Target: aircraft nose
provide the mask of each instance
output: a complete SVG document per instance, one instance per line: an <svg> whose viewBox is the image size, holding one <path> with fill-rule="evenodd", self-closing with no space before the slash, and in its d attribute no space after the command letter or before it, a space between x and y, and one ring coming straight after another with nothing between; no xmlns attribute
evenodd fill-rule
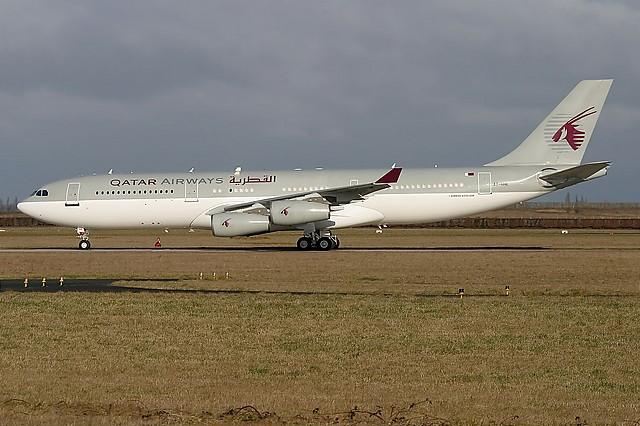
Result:
<svg viewBox="0 0 640 426"><path fill-rule="evenodd" d="M38 210L35 205L38 203L30 202L23 201L17 204L17 206L18 210L23 213L29 216L34 217L38 216L39 214Z"/></svg>

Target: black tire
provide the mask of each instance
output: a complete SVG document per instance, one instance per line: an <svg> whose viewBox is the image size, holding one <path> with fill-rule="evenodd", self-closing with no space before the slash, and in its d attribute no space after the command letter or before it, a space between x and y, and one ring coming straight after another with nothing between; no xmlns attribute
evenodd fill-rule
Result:
<svg viewBox="0 0 640 426"><path fill-rule="evenodd" d="M297 248L300 250L310 250L312 247L312 239L307 237L302 237L297 240Z"/></svg>
<svg viewBox="0 0 640 426"><path fill-rule="evenodd" d="M333 248L333 244L332 240L328 237L321 237L317 242L317 246L318 250L323 251L328 251L332 249Z"/></svg>
<svg viewBox="0 0 640 426"><path fill-rule="evenodd" d="M79 249L82 250L88 250L91 248L91 244L89 240L81 240L79 243Z"/></svg>

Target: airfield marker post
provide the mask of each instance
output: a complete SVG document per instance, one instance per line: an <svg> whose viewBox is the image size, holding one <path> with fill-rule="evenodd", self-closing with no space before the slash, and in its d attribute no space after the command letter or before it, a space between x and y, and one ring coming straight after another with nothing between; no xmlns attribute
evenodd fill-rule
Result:
<svg viewBox="0 0 640 426"><path fill-rule="evenodd" d="M464 288L459 288L458 293L458 294L461 300L463 298L464 294Z"/></svg>
<svg viewBox="0 0 640 426"><path fill-rule="evenodd" d="M64 278L65 277L61 276L59 282L59 286L62 287L64 283Z"/></svg>
<svg viewBox="0 0 640 426"><path fill-rule="evenodd" d="M505 286L506 297L507 296L509 296L510 290L510 286L509 285Z"/></svg>
<svg viewBox="0 0 640 426"><path fill-rule="evenodd" d="M42 284L40 285L44 288L45 288L47 283L46 278L47 277L43 277L42 280Z"/></svg>
<svg viewBox="0 0 640 426"><path fill-rule="evenodd" d="M27 277L25 277L23 284L24 288L27 288L28 286L29 281Z"/></svg>

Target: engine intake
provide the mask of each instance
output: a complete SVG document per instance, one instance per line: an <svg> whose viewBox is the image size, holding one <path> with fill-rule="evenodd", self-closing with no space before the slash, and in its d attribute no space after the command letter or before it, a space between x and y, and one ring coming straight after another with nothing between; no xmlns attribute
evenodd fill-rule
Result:
<svg viewBox="0 0 640 426"><path fill-rule="evenodd" d="M329 205L323 203L294 200L284 200L282 201L275 201L271 204L270 215L272 223L278 225L297 225L312 222L320 221L329 219L330 215L330 210Z"/></svg>
<svg viewBox="0 0 640 426"><path fill-rule="evenodd" d="M212 232L214 236L222 237L245 236L255 235L269 232L270 228L269 217L264 215L236 212L222 213L212 215L211 222Z"/></svg>

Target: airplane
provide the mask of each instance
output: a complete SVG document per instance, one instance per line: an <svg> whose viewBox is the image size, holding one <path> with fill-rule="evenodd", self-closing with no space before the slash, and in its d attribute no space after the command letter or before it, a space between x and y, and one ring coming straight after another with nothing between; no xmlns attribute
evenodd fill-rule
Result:
<svg viewBox="0 0 640 426"><path fill-rule="evenodd" d="M76 228L80 249L87 250L91 247L88 229L184 228L189 229L210 229L215 237L250 236L272 232L297 230L303 232L296 245L299 250L330 250L340 247L340 241L334 230L369 225L377 226L435 222L501 208L606 175L611 163L604 161L580 164L584 155L613 80L585 80L578 83L573 89L518 147L501 158L479 167L402 169L394 164L390 169L344 170L331 171L322 169L279 171L244 171L239 167L232 172L197 172L193 169L186 173L109 174L70 178L46 184L18 204L19 211L49 224Z"/></svg>

